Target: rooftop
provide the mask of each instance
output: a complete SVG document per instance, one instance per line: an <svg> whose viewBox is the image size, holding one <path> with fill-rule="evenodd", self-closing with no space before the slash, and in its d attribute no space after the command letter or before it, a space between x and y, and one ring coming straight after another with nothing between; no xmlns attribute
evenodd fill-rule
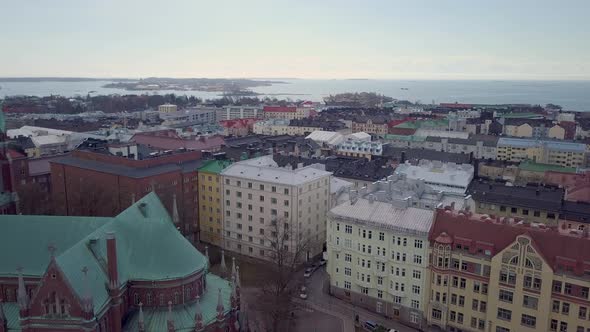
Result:
<svg viewBox="0 0 590 332"><path fill-rule="evenodd" d="M291 113L292 112L296 112L297 108L295 107L274 106L264 106L263 111L266 112L287 112Z"/></svg>
<svg viewBox="0 0 590 332"><path fill-rule="evenodd" d="M331 209L329 215L334 218L365 223L376 227L414 233L426 236L431 226L434 211L410 207L405 208L395 206L389 203L363 198L359 198L354 204L349 200Z"/></svg>
<svg viewBox="0 0 590 332"><path fill-rule="evenodd" d="M539 186L510 186L500 182L486 181L481 180L472 181L466 193L471 195L476 202L480 202L491 203L506 206L517 206L540 210L552 211L556 212L560 210L561 204L564 194L564 190L560 188Z"/></svg>
<svg viewBox="0 0 590 332"><path fill-rule="evenodd" d="M205 161L201 167L199 167L198 171L207 173L220 174L222 170L226 168L230 165L231 165L231 161L227 160L211 160L209 161Z"/></svg>
<svg viewBox="0 0 590 332"><path fill-rule="evenodd" d="M559 270L563 260L573 260L574 272L579 275L583 275L584 270L588 270L588 263L590 259L590 239L584 237L565 235L560 234L556 229L552 229L540 224L532 224L508 218L491 219L486 215L467 213L456 211L437 209L429 236L429 240L433 241L444 233L451 243L459 239L464 244L469 243L469 247L476 253L475 249L482 244L488 247L492 246L491 254L495 255L516 241L517 236L528 236L532 241L533 247L537 250L553 270Z"/></svg>
<svg viewBox="0 0 590 332"><path fill-rule="evenodd" d="M421 160L418 165L413 165L407 161L403 164L398 165L395 171L396 174L404 174L411 179L423 179L425 183L431 185L434 189L454 193L463 194L474 176L474 167L470 164L465 164L445 163L438 161Z"/></svg>
<svg viewBox="0 0 590 332"><path fill-rule="evenodd" d="M222 175L249 179L253 179L260 181L290 185L299 185L308 182L317 180L331 175L331 173L320 169L312 165L296 169L280 168L271 155L259 157L234 163L221 172Z"/></svg>
<svg viewBox="0 0 590 332"><path fill-rule="evenodd" d="M576 173L577 169L573 167L566 167L557 165L536 163L531 161L524 161L519 164L519 169L524 171L539 172L553 171L557 172L568 173Z"/></svg>
<svg viewBox="0 0 590 332"><path fill-rule="evenodd" d="M544 146L552 150L555 150L569 152L584 153L586 150L586 145L581 143L577 143L561 141L549 140L522 139L518 138L509 138L503 137L498 140L498 147L502 146L519 147L524 148L539 147Z"/></svg>

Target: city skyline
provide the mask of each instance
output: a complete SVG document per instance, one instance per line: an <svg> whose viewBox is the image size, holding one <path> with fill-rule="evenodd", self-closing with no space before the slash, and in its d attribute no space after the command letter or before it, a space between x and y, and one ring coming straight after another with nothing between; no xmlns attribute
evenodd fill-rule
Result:
<svg viewBox="0 0 590 332"><path fill-rule="evenodd" d="M69 0L49 2L0 3L0 9L7 14L0 23L0 31L10 32L3 39L3 49L0 53L0 76L7 77L189 77L249 77L327 79L365 78L372 79L417 79L590 80L590 46L581 42L590 38L590 23L583 18L590 5L583 1L569 1L568 6L547 1L496 2L487 4L456 1L451 4L428 1L411 2L375 1L360 3L350 1L292 2L250 1L247 8L240 2L228 1L222 5L187 1L168 3L144 1L81 3Z"/></svg>

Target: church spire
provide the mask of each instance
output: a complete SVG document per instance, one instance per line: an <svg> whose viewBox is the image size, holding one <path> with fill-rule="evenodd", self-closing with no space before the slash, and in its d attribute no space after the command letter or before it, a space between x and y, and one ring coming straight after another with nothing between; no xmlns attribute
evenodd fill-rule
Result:
<svg viewBox="0 0 590 332"><path fill-rule="evenodd" d="M170 300L168 303L167 322L168 332L174 332L175 330L175 326L174 321L172 317L172 303Z"/></svg>
<svg viewBox="0 0 590 332"><path fill-rule="evenodd" d="M208 250L208 246L205 246L205 254L207 261L207 265L210 266L210 259Z"/></svg>
<svg viewBox="0 0 590 332"><path fill-rule="evenodd" d="M19 306L21 310L27 310L29 305L29 301L28 296L25 285L24 278L22 273L23 269L24 268L20 267L17 269L18 273L18 282L17 301Z"/></svg>
<svg viewBox="0 0 590 332"><path fill-rule="evenodd" d="M174 225L178 225L180 223L180 219L178 210L177 203L176 194L173 194L173 221Z"/></svg>
<svg viewBox="0 0 590 332"><path fill-rule="evenodd" d="M222 300L222 291L220 287L218 290L218 303L216 308L217 312L217 317L218 321L220 321L224 319L224 308Z"/></svg>
<svg viewBox="0 0 590 332"><path fill-rule="evenodd" d="M142 307L143 307L143 303L140 302L139 304L139 308L138 327L138 332L145 332L145 328L144 315Z"/></svg>
<svg viewBox="0 0 590 332"><path fill-rule="evenodd" d="M6 316L3 309L3 301L4 300L0 299L0 330L3 326L6 327L3 324L7 323Z"/></svg>
<svg viewBox="0 0 590 332"><path fill-rule="evenodd" d="M236 274L236 270L235 257L232 257L232 262L231 279L233 281L235 281Z"/></svg>
<svg viewBox="0 0 590 332"><path fill-rule="evenodd" d="M83 297L83 309L88 313L94 314L93 313L93 301L92 292L89 279L88 274L89 269L85 266L82 270L84 277L84 293L85 293Z"/></svg>
<svg viewBox="0 0 590 332"><path fill-rule="evenodd" d="M200 296L197 296L196 306L195 313L195 331L201 331L203 328L203 319L202 312L200 304Z"/></svg>
<svg viewBox="0 0 590 332"><path fill-rule="evenodd" d="M238 290L241 286L240 278L239 273L239 266L236 266L236 274L235 281L236 285L238 288Z"/></svg>
<svg viewBox="0 0 590 332"><path fill-rule="evenodd" d="M221 251L221 261L220 265L221 275L224 276L226 275L227 271L227 269L225 261L225 253L223 249Z"/></svg>

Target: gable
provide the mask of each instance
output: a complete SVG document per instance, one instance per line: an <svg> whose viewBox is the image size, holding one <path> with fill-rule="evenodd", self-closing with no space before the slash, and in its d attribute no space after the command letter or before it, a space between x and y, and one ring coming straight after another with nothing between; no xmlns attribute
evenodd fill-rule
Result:
<svg viewBox="0 0 590 332"><path fill-rule="evenodd" d="M45 316L53 318L70 317L82 317L83 313L80 297L75 293L63 272L59 267L53 257L31 301L30 310L31 316Z"/></svg>
<svg viewBox="0 0 590 332"><path fill-rule="evenodd" d="M532 270L536 273L539 273L543 271L544 266L550 268L550 266L537 247L532 238L525 234L521 234L516 236L515 240L505 248L498 254L501 258L502 268L514 268L523 269L521 268Z"/></svg>

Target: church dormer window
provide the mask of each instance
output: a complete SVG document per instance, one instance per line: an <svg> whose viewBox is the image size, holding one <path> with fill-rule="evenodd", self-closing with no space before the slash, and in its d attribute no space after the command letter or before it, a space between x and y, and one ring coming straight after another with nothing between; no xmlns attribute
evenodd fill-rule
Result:
<svg viewBox="0 0 590 332"><path fill-rule="evenodd" d="M174 294L174 302L175 306L177 304L179 304L179 294L180 293L176 292Z"/></svg>
<svg viewBox="0 0 590 332"><path fill-rule="evenodd" d="M153 294L149 293L147 295L147 305L152 305L152 295Z"/></svg>
<svg viewBox="0 0 590 332"><path fill-rule="evenodd" d="M134 303L135 305L139 305L140 302L139 295L138 293L134 293Z"/></svg>

